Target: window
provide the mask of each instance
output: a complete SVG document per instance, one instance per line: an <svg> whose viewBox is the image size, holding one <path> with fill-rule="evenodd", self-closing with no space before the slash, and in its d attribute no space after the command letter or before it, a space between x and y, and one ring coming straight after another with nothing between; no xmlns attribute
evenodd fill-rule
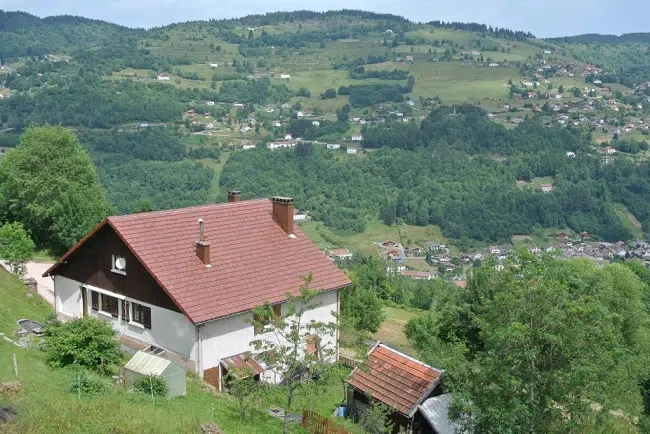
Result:
<svg viewBox="0 0 650 434"><path fill-rule="evenodd" d="M134 302L131 302L132 313L131 322L133 322L141 325L148 329L151 329L151 310L150 308Z"/></svg>
<svg viewBox="0 0 650 434"><path fill-rule="evenodd" d="M107 313L116 318L118 317L119 303L119 299L104 294L100 294L101 307L100 308L101 311Z"/></svg>
<svg viewBox="0 0 650 434"><path fill-rule="evenodd" d="M111 263L111 271L118 274L122 274L125 275L126 273L126 259L122 256L113 254L112 256Z"/></svg>
<svg viewBox="0 0 650 434"><path fill-rule="evenodd" d="M99 295L97 292L93 291L89 291L91 295L91 309L94 311L98 311L99 309Z"/></svg>
<svg viewBox="0 0 650 434"><path fill-rule="evenodd" d="M121 302L122 306L121 319L125 321L129 321L129 302L125 300L122 300Z"/></svg>
<svg viewBox="0 0 650 434"><path fill-rule="evenodd" d="M254 334L256 335L264 331L265 331L267 325L271 323L265 318L263 318L258 315L254 313L253 317L254 329ZM272 306L274 317L281 317L281 302Z"/></svg>
<svg viewBox="0 0 650 434"><path fill-rule="evenodd" d="M317 355L318 351L319 342L319 338L316 336L312 335L307 338L307 344L306 353L309 355Z"/></svg>

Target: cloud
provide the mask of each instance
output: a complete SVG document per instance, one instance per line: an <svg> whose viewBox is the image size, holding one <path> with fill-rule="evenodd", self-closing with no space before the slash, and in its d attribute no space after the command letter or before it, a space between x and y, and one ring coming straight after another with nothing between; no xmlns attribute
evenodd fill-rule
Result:
<svg viewBox="0 0 650 434"><path fill-rule="evenodd" d="M462 0L454 2L445 2L425 0L314 0L307 2L296 0L278 0L271 2L260 0L222 0L218 2L210 0L104 0L99 2L83 0L0 0L0 10L23 10L39 16L70 14L105 20L133 27L151 27L186 21L236 17L250 14L286 10L310 9L320 11L343 8L368 10L401 15L416 21L429 21L433 20L475 22L519 30L528 30L541 37L570 35L591 32L620 34L626 32L648 31L645 17L650 16L650 3L646 0L620 0L615 4L601 0L549 0L542 2L535 0Z"/></svg>

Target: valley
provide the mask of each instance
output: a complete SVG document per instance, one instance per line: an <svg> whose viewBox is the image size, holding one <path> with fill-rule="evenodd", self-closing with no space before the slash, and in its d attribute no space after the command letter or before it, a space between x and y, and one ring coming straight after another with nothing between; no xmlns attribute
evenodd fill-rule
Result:
<svg viewBox="0 0 650 434"><path fill-rule="evenodd" d="M472 159L486 156L501 164L489 169L481 162L475 167L485 172L479 182L489 184L498 179L489 171L512 171L493 185L512 199L517 189L496 187L505 182L518 185L535 197L540 185L567 182L549 154L549 141L524 149L455 148L453 134L437 132L423 140L421 126L435 109L472 104L494 124L513 131L526 122L557 130L559 141L564 129L582 143L578 161L593 155L604 165L616 159L644 164L650 151L645 143L650 120L645 81L617 72L614 61L621 53L639 50L638 41L603 42L604 62L579 39L559 38L544 41L526 33L477 25L463 25L440 22L414 23L400 17L356 11L347 12L271 14L240 19L178 24L150 30L135 30L82 19L57 19L40 26L38 18L24 15L20 31L30 36L25 40L7 31L1 53L0 145L10 149L28 123L60 123L75 130L97 164L100 179L117 213L167 208L225 200L227 189L241 189L245 197L276 194L297 196L298 205L315 219L306 230L317 242L326 236L332 245L374 254L373 242L386 238L375 234L380 211L408 186L404 177L423 177L424 167L410 173L392 167L388 184L373 193L389 199L347 202L345 215L324 215L337 195L314 198L303 179L279 172L280 162L293 159L299 142L317 148L330 147L332 170L358 171L344 183L366 190L370 183L381 184L381 172L367 170L379 160L385 146L409 149L399 159L420 158L412 153L415 148L465 152ZM536 219L513 233L454 230L428 204L419 217L406 209L396 212L402 228L422 226L434 235L417 238L426 242L446 241L450 246L485 248L489 243L510 242L511 236L557 227L585 230L606 241L642 236L649 211L630 205L638 198L629 197L627 214L605 203L601 223L578 223L567 208L560 220ZM97 33L92 37L65 41L53 37L49 46L34 47L29 38L63 34L68 29ZM607 222L630 229L608 234L598 229L604 218ZM435 189L417 195L426 202L445 201ZM255 158L241 153L258 153L276 166L262 167ZM398 143L387 143L384 125L395 131ZM443 155L440 167L455 167L448 159L461 156ZM529 162L532 148L546 167ZM516 205L484 204L519 212ZM403 230L387 226L379 234ZM556 152L575 153L577 149L566 147ZM291 179L291 183L272 181L277 177ZM9 13L2 13L5 21L17 18ZM489 227L494 221L481 211ZM630 225L629 215L642 226Z"/></svg>

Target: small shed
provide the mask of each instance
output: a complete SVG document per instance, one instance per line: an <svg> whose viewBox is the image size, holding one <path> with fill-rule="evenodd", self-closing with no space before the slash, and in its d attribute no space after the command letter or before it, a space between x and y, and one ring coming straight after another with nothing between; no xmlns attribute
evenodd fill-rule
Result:
<svg viewBox="0 0 650 434"><path fill-rule="evenodd" d="M459 423L450 420L448 414L451 398L451 394L443 394L438 396L432 397L424 401L419 407L419 411L434 432L438 434L447 434L464 433L464 431Z"/></svg>
<svg viewBox="0 0 650 434"><path fill-rule="evenodd" d="M186 394L186 372L184 368L171 361L153 354L147 353L139 350L124 367L124 378L125 386L129 389L133 388L133 385L139 377L152 375L162 377L168 386L167 397L173 397Z"/></svg>

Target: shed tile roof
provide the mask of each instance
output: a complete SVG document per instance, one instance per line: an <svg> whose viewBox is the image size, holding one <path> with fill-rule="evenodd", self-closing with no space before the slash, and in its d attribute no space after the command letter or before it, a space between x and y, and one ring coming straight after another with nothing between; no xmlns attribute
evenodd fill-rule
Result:
<svg viewBox="0 0 650 434"><path fill-rule="evenodd" d="M347 381L349 385L362 392L370 394L372 398L381 402L409 417L417 410L417 406L425 399L441 379L442 372L403 354L379 342L379 344L372 349L362 367L356 367Z"/></svg>
<svg viewBox="0 0 650 434"><path fill-rule="evenodd" d="M297 295L304 281L301 277L313 273L313 279L309 288L320 290L335 290L351 284L348 278L294 225L294 237L290 237L272 218L272 202L267 199L254 200L111 217L98 226L95 231L107 223L112 227L161 286L192 322L196 324L249 310L265 301L275 303L286 300L287 291ZM196 254L199 218L203 218L206 237L211 245L211 267L206 267ZM55 274L56 267L93 234L89 234L59 260L46 274Z"/></svg>
<svg viewBox="0 0 650 434"><path fill-rule="evenodd" d="M245 352L221 360L221 364L228 370L233 370L234 375L246 377L251 375L253 376L258 375L264 372L264 368L254 359L250 352Z"/></svg>

